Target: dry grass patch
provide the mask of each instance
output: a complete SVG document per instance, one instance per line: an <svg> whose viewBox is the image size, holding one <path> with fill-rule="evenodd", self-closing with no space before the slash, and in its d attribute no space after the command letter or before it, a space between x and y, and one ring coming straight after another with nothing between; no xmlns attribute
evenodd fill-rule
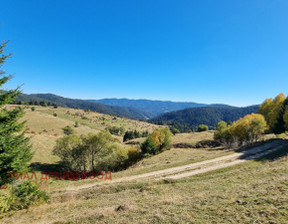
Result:
<svg viewBox="0 0 288 224"><path fill-rule="evenodd" d="M287 156L272 162L270 161L264 162L250 161L244 164L203 174L190 178L170 183L159 182L139 183L127 183L117 184L90 189L80 192L79 199L68 201L63 203L49 204L30 209L29 212L25 211L17 212L14 216L1 220L4 223L19 223L19 219L24 223L136 223L287 223L288 211L287 202L288 182L288 163ZM116 210L121 205L129 205L130 209L118 211Z"/></svg>
<svg viewBox="0 0 288 224"><path fill-rule="evenodd" d="M204 131L206 132L201 132L187 133L183 133L177 134L173 136L173 144L181 143L185 143L194 144L202 140L213 140L214 135L214 131Z"/></svg>

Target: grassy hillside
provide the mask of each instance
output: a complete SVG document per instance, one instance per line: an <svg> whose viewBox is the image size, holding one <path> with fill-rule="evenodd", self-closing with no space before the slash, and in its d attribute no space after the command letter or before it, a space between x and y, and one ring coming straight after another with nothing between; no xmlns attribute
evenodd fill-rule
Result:
<svg viewBox="0 0 288 224"><path fill-rule="evenodd" d="M131 182L113 183L108 181L101 185L86 189L72 190L99 181L94 179L76 181L51 179L40 183L40 188L48 191L51 195L50 203L16 212L0 219L0 223L27 223L140 223L286 223L288 215L286 193L288 189L288 161L287 157L288 147L282 152L261 160L251 161L238 165L175 181L146 179ZM88 113L81 110L62 108L41 107L37 106L33 112L30 106L25 109L26 113L23 119L27 121L27 135L31 137L32 148L35 153L32 162L32 168L40 178L40 171L53 172L57 171L57 163L59 159L51 153L56 140L63 135L62 128L68 125L72 127L78 121L79 127L73 129L79 134L97 132L111 126L123 127L127 130L146 130L150 132L159 126L144 122L136 121L92 112ZM220 147L215 149L207 148L203 149L189 148L174 148L152 157L148 157L138 162L126 170L112 173L112 179L127 177L203 161L231 154L233 150L225 150ZM173 138L173 144L180 143L186 143L193 144L202 140L208 140L213 138L213 130L208 132L176 134ZM270 134L267 138L274 138ZM122 146L128 146L121 142ZM136 142L142 139L135 139Z"/></svg>
<svg viewBox="0 0 288 224"><path fill-rule="evenodd" d="M288 219L287 200L286 192L288 191L288 163L287 156L275 157L271 156L262 160L249 162L239 165L199 175L186 179L175 181L120 183L105 185L70 193L63 197L57 196L55 201L39 207L31 208L28 212L24 210L17 213L0 221L4 223L16 223L20 220L24 223L129 223L135 222L140 223L287 223Z"/></svg>
<svg viewBox="0 0 288 224"><path fill-rule="evenodd" d="M252 106L248 107L238 108L232 107L228 107L224 108L218 107L207 107L191 108L183 110L166 113L150 120L152 122L158 124L170 124L177 123L188 126L191 128L196 128L199 124L204 124L209 126L209 128L214 128L218 122L222 120L227 122L230 121L232 122L239 119L239 118L251 113L256 113L259 107L260 106Z"/></svg>
<svg viewBox="0 0 288 224"><path fill-rule="evenodd" d="M52 155L53 148L58 138L64 136L62 129L68 125L74 129L77 134L97 133L99 131L111 126L123 127L127 130L134 130L151 132L159 126L145 122L116 117L92 112L85 112L81 110L65 108L59 108L35 106L35 111L30 110L32 106L25 106L25 116L21 119L26 121L27 128L26 135L30 137L34 155L31 162L34 170L40 173L40 171L57 171L57 165L60 159L56 156ZM156 170L205 160L228 154L228 151L214 151L194 149L173 149L169 151L165 152L153 157L142 160L126 170L114 174L114 177L118 177L143 173ZM213 132L203 132L201 133L178 134L173 137L173 143L187 143L192 144L205 139L213 139ZM59 181L52 181L46 187L48 191L73 185L80 185L88 182L86 180L75 182ZM123 147L130 147L122 142L122 136L113 136L119 139ZM139 142L145 140L140 138L132 141ZM74 126L76 122L80 125L76 128Z"/></svg>
<svg viewBox="0 0 288 224"><path fill-rule="evenodd" d="M59 108L37 106L23 106L25 113L24 117L20 120L26 121L26 135L31 137L31 142L35 153L32 162L49 163L56 163L59 159L51 154L56 141L58 138L64 136L63 129L64 127L69 126L73 128L77 134L81 134L96 133L109 127L122 127L126 130L138 130L151 132L159 126L150 123L113 116L92 112L85 112L84 110L58 107ZM114 136L122 142L123 136ZM79 127L74 127L77 121ZM14 105L10 105L7 107L14 107ZM34 107L35 111L30 110Z"/></svg>

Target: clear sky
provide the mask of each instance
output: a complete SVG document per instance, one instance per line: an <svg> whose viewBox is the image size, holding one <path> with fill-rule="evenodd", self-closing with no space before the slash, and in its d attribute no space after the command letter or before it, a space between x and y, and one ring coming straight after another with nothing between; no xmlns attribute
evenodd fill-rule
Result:
<svg viewBox="0 0 288 224"><path fill-rule="evenodd" d="M52 93L72 98L89 99L109 98L113 97L137 99L141 98L180 101L192 101L202 103L224 103L241 106L260 103L266 98L274 96L281 92L287 94L288 78L288 0L142 0L45 0L0 0L0 40L10 40L7 52L14 52L13 56L2 69L16 75L5 87L11 88L24 83L22 88L25 93Z"/></svg>

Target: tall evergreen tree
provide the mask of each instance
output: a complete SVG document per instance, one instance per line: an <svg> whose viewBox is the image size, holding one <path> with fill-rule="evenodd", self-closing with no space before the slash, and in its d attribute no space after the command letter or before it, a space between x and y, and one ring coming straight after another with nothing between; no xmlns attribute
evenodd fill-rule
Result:
<svg viewBox="0 0 288 224"><path fill-rule="evenodd" d="M276 121L275 124L273 132L277 134L279 134L285 132L285 126L284 115L286 111L286 109L288 105L288 96L284 101L279 110L278 116Z"/></svg>
<svg viewBox="0 0 288 224"><path fill-rule="evenodd" d="M20 94L19 87L15 90L9 90L9 91L2 89L2 85L4 84L12 78L11 75L5 75L5 72L1 70L2 67L5 62L12 54L4 54L4 48L6 47L6 43L0 43L0 186L8 183L12 181L9 177L9 172L24 172L28 171L28 162L32 159L31 147L29 143L29 138L26 138L23 131L25 122L18 122L19 118L23 117L24 111L20 108L9 108L5 105L15 101L16 97Z"/></svg>

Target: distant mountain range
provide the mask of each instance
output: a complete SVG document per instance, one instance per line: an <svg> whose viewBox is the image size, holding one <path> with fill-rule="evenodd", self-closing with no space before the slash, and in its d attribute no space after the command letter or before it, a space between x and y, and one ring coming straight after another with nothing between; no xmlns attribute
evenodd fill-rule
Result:
<svg viewBox="0 0 288 224"><path fill-rule="evenodd" d="M219 121L231 122L235 121L244 116L251 113L256 113L260 105L253 105L255 106L243 107L206 107L190 108L178 111L170 112L151 119L150 122L158 124L170 124L177 123L188 126L195 129L199 124L204 124L209 126L209 128L214 128Z"/></svg>
<svg viewBox="0 0 288 224"><path fill-rule="evenodd" d="M106 105L99 103L87 101L86 100L74 99L66 98L52 94L21 94L17 99L17 101L32 102L30 101L35 102L35 101L39 102L43 101L46 102L55 103L59 106L64 107L84 109L89 109L92 111L96 111L100 113L107 114L115 116L126 117L132 119L146 120L153 117L151 113L137 109L138 108L126 107L112 106Z"/></svg>
<svg viewBox="0 0 288 224"><path fill-rule="evenodd" d="M192 102L178 102L166 101L152 100L138 99L140 100L123 99L109 98L111 99L89 100L87 101L101 103L107 105L114 106L127 107L131 107L139 109L139 110L147 112L153 115L153 117L169 112L185 109L187 108L202 107L206 106L211 107L230 107L229 105L221 104L204 104Z"/></svg>
<svg viewBox="0 0 288 224"><path fill-rule="evenodd" d="M92 111L96 111L100 113L140 120L148 120L151 122L159 124L172 123L177 123L189 126L190 128L195 127L201 124L205 124L212 128L221 120L227 121L234 121L250 113L257 112L259 106L242 107L235 107L223 104L204 104L192 102L180 102L145 100L115 99L85 100L67 98L51 94L22 94L17 99L17 101L23 101L29 103L37 101L38 103L42 101L46 102L55 103L59 106L64 107L84 109L89 109Z"/></svg>

